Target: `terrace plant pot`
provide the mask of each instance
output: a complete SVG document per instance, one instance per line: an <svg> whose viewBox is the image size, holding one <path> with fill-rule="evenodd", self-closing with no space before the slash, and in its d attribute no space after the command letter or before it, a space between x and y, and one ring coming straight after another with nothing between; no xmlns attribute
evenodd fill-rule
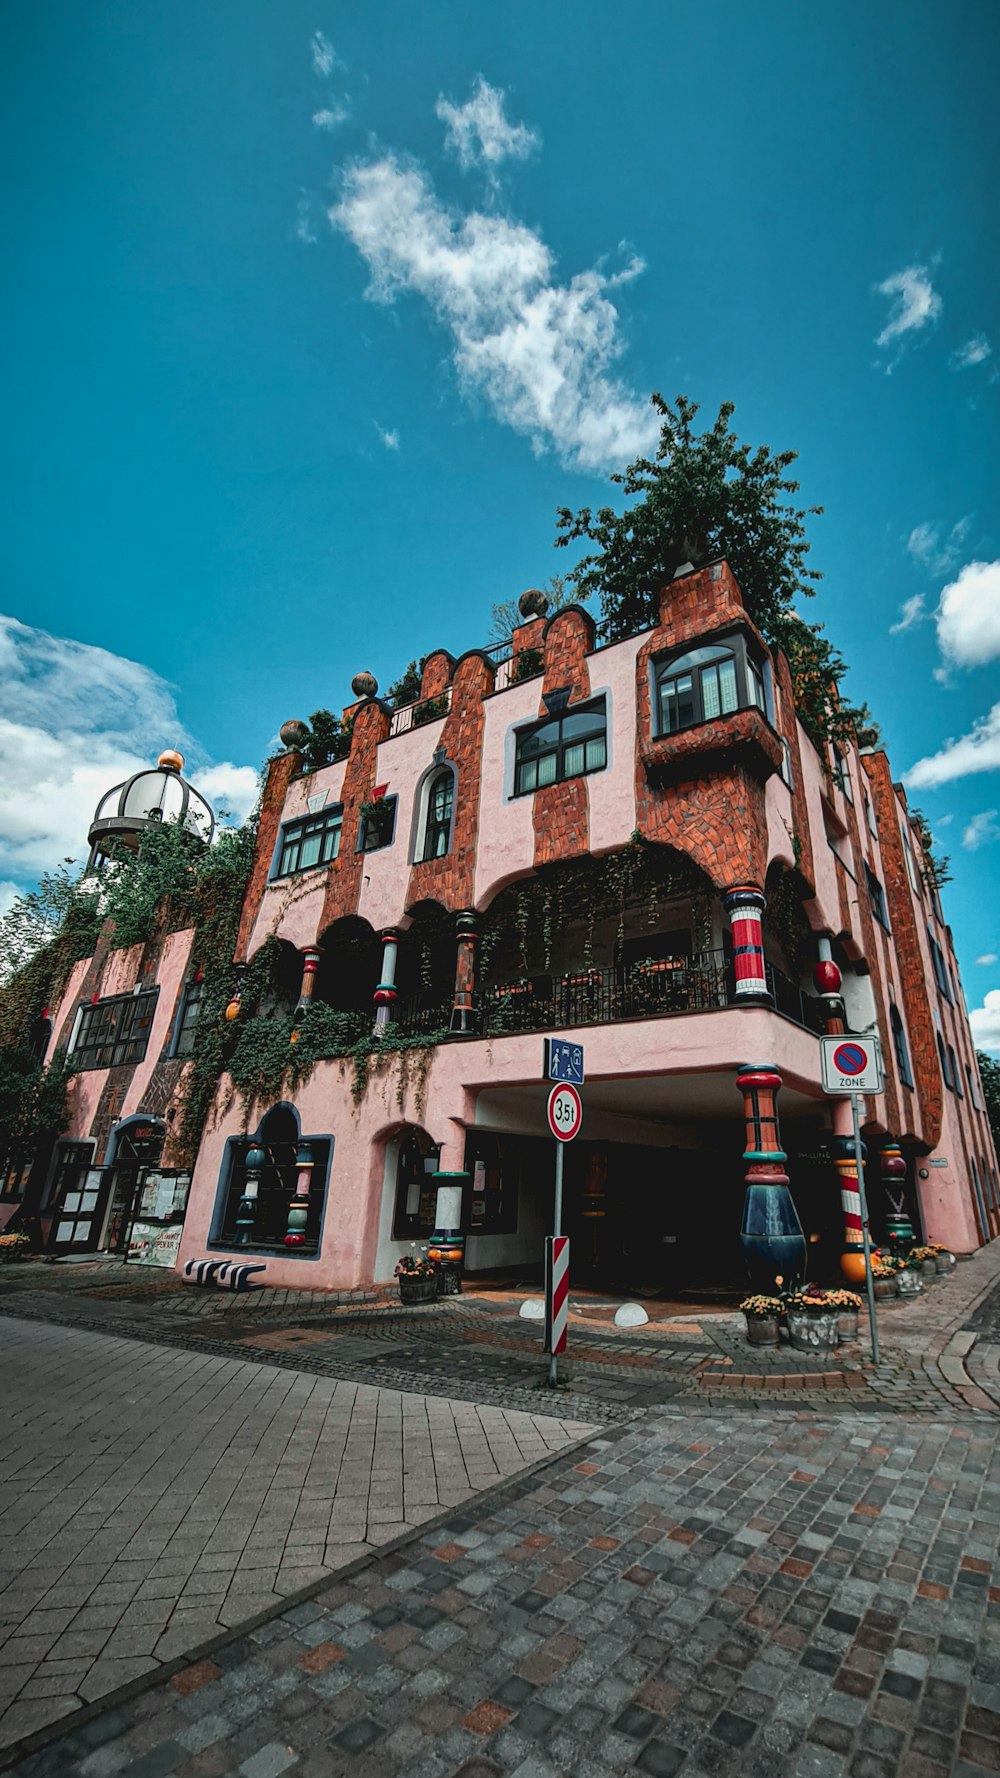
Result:
<svg viewBox="0 0 1000 1778"><path fill-rule="evenodd" d="M900 1297L912 1297L922 1293L924 1286L920 1273L916 1268L905 1267L897 1275L897 1290Z"/></svg>
<svg viewBox="0 0 1000 1778"><path fill-rule="evenodd" d="M930 1258L921 1262L920 1269L921 1276L925 1279L936 1279L938 1272L937 1262L935 1258Z"/></svg>
<svg viewBox="0 0 1000 1778"><path fill-rule="evenodd" d="M946 1251L935 1255L935 1265L937 1273L941 1275L949 1273L956 1263L954 1254L950 1252Z"/></svg>
<svg viewBox="0 0 1000 1778"><path fill-rule="evenodd" d="M837 1312L838 1332L841 1341L855 1341L858 1337L858 1310Z"/></svg>
<svg viewBox="0 0 1000 1778"><path fill-rule="evenodd" d="M898 1294L896 1277L877 1277L873 1278L873 1289L876 1300L887 1300L893 1298Z"/></svg>
<svg viewBox="0 0 1000 1778"><path fill-rule="evenodd" d="M834 1311L819 1312L809 1311L802 1312L789 1308L787 1315L787 1323L790 1345L800 1351L814 1352L834 1349L838 1343L838 1313Z"/></svg>
<svg viewBox="0 0 1000 1778"><path fill-rule="evenodd" d="M407 1274L403 1273L398 1276L400 1299L405 1304L417 1304L435 1300L438 1294L439 1282L437 1275Z"/></svg>
<svg viewBox="0 0 1000 1778"><path fill-rule="evenodd" d="M747 1315L745 1318L748 1343L752 1346L761 1347L776 1347L779 1343L779 1324L777 1318L767 1318Z"/></svg>

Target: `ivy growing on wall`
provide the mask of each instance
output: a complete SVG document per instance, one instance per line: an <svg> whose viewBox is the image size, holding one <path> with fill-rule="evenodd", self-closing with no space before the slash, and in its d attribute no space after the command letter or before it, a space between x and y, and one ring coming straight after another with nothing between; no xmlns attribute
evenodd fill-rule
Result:
<svg viewBox="0 0 1000 1778"><path fill-rule="evenodd" d="M419 1060L415 1084L418 1115L422 1115L427 1070L432 1050L448 1035L445 1029L417 1035L402 1035L390 1022L379 1038L373 1035L371 1012L342 1012L322 1002L314 1002L302 1014L254 1014L241 1021L235 1045L224 1063L249 1119L255 1106L269 1104L281 1098L286 1086L293 1088L308 1078L319 1062L341 1061L352 1066L352 1096L356 1105L363 1099L373 1073L392 1061L400 1063L396 1101L401 1111L410 1080L409 1061L412 1055ZM244 998L249 985L243 984Z"/></svg>

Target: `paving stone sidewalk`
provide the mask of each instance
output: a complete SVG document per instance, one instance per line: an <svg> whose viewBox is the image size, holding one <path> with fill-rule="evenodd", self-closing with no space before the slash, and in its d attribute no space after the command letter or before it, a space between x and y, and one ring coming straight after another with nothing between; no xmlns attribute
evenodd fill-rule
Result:
<svg viewBox="0 0 1000 1778"><path fill-rule="evenodd" d="M82 1330L3 1318L4 1434L0 1466L0 1748L149 1672L232 1626L246 1623L345 1565L579 1438L589 1426L547 1413L516 1411L376 1388Z"/></svg>
<svg viewBox="0 0 1000 1778"><path fill-rule="evenodd" d="M668 1408L598 1437L545 1470L476 1503L263 1625L91 1720L78 1722L15 1766L19 1778L215 1778L348 1778L601 1778L632 1772L651 1778L981 1778L1000 1769L1000 1594L995 1567L1000 1508L1000 1459L993 1420L963 1425L864 1418L725 1416Z"/></svg>

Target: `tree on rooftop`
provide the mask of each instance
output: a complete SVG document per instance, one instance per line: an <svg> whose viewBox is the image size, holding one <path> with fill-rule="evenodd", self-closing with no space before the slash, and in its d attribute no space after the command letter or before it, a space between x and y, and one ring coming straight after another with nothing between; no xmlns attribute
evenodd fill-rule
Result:
<svg viewBox="0 0 1000 1778"><path fill-rule="evenodd" d="M611 507L558 510L556 547L564 547L583 539L596 546L565 577L576 599L600 596L602 614L614 635L625 635L657 621L659 593L683 564L725 556L740 586L747 612L769 643L782 649L789 659L800 717L816 744L852 733L869 742L870 713L847 704L838 690L847 665L818 627L806 624L792 609L795 598L812 596L821 574L807 566L806 518L824 509L795 505L799 483L788 474L798 453L742 443L731 424L735 404L724 402L713 425L699 432L694 427L700 405L680 395L672 406L657 392L650 401L661 417L661 436L654 459L640 458L612 477L630 503L620 512Z"/></svg>

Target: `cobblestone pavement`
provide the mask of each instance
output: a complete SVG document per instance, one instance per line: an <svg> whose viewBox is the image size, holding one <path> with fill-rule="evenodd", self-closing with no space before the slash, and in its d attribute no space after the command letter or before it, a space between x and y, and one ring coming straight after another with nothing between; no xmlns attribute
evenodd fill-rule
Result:
<svg viewBox="0 0 1000 1778"><path fill-rule="evenodd" d="M353 1558L384 1544L580 1437L590 1426L538 1412L532 1414L388 1390L80 1330L4 1318L4 1439L0 1465L0 1747L168 1662L228 1627L245 1623L327 1577Z"/></svg>
<svg viewBox="0 0 1000 1778"><path fill-rule="evenodd" d="M244 1778L496 1778L602 1778L625 1772L656 1778L841 1778L977 1778L1000 1769L1000 1588L995 1584L1000 1468L993 1420L964 1424L799 1415L776 1422L758 1411L722 1417L667 1407L610 1432L387 1552L226 1646L210 1649L156 1685L69 1729L15 1766L20 1778L216 1778L232 1773Z"/></svg>
<svg viewBox="0 0 1000 1778"><path fill-rule="evenodd" d="M132 1268L33 1264L6 1269L0 1301L18 1314L208 1353L239 1356L328 1377L536 1411L543 1368L541 1326L519 1320L513 1304L469 1294L413 1310L385 1301L334 1301L320 1293L261 1291L244 1297L194 1289ZM939 1414L945 1410L995 1412L1000 1408L1000 1381L976 1387L960 1353L942 1367L938 1360L950 1330L971 1323L976 1304L996 1277L1000 1256L989 1247L932 1284L916 1300L878 1305L883 1362L877 1373L871 1368L863 1315L862 1342L824 1358L747 1347L740 1315L711 1315L683 1321L655 1319L640 1329L622 1330L578 1316L572 1321L564 1409L579 1420L622 1421L650 1406L695 1398L708 1409L742 1406L818 1407L835 1397L839 1410Z"/></svg>

